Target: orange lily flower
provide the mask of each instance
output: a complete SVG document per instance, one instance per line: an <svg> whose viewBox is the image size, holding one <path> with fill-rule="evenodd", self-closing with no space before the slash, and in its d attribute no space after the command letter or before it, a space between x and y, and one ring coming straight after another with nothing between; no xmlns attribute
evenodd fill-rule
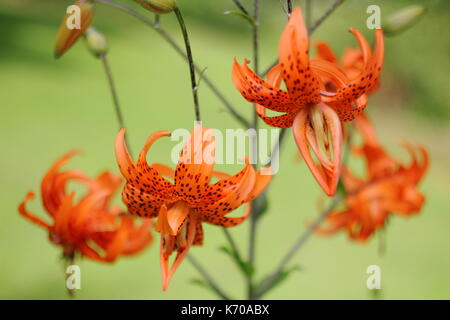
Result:
<svg viewBox="0 0 450 320"><path fill-rule="evenodd" d="M223 227L230 227L238 225L247 219L251 211L250 202L262 192L271 179L270 171L266 167L266 176L260 171L255 171L251 164L247 164L243 170L233 176L220 172L213 171L215 150L215 145L211 129L196 126L184 146L179 160L175 170L162 164L147 164L146 155L153 143L160 138L171 135L170 131L157 131L150 136L144 146L136 163L131 159L124 141L124 128L117 135L115 148L117 161L120 169L127 182L122 194L123 201L127 206L131 214L143 217L157 217L156 231L161 233L161 249L160 253L162 276L162 289L166 289L171 278L192 245L203 245L203 222ZM226 217L227 214L243 205L247 205L245 212L241 217ZM176 257L169 271L169 258L176 250ZM213 177L219 180L215 184L209 183Z"/></svg>
<svg viewBox="0 0 450 320"><path fill-rule="evenodd" d="M310 170L321 187L330 196L335 194L340 173L342 145L342 130L341 121L350 121L363 111L367 103L366 93L373 87L380 75L383 62L384 50L383 34L381 29L375 30L375 48L373 54L365 38L355 29L349 30L357 39L363 53L364 65L355 79L349 79L343 70L335 64L322 59L309 59L309 41L301 10L298 8L293 11L289 21L280 39L279 48L279 63L270 70L267 76L267 83L263 80L247 66L248 60L241 66L235 58L232 75L234 84L246 100L256 104L256 110L260 118L268 125L283 128L293 127L294 138L301 153ZM336 89L332 92L328 91L322 77L330 79ZM272 117L266 116L267 109L284 114ZM287 91L280 90L281 81L285 83ZM311 150L318 162L313 159Z"/></svg>
<svg viewBox="0 0 450 320"><path fill-rule="evenodd" d="M24 200L19 206L19 212L27 219L48 230L51 242L62 247L66 259L73 260L77 252L84 256L93 260L105 262L113 262L121 255L130 255L138 252L145 248L152 240L151 231L152 222L148 218L140 226L136 226L132 218L122 215L122 210L118 207L113 207L108 204L121 183L121 177L106 171L93 180L81 172L76 170L60 171L60 168L70 160L77 152L70 152L61 158L52 166L43 179L41 185L41 195L44 208L53 220L52 224L45 221L26 210L26 204L35 197L34 192L29 192ZM67 185L72 182L77 182L87 188L87 193L78 200L75 200L76 192L67 192Z"/></svg>
<svg viewBox="0 0 450 320"><path fill-rule="evenodd" d="M56 36L55 57L58 58L62 56L65 52L71 48L74 44L86 31L90 25L92 21L94 12L94 5L91 1L87 0L79 0L74 3L74 5L79 7L80 11L79 24L79 28L76 27L72 29L69 29L68 24L69 19L73 19L73 13L67 13L61 23Z"/></svg>
<svg viewBox="0 0 450 320"><path fill-rule="evenodd" d="M417 189L417 185L422 179L429 165L429 159L427 151L422 147L415 147L404 144L412 159L411 165L406 166L387 154L378 141L373 128L367 118L361 114L356 121L356 127L364 140L363 146L356 150L357 154L363 156L366 162L367 170L367 177L363 178L355 177L348 169L344 169L342 178L347 194L345 198L345 208L341 211L332 213L327 217L327 221L331 226L327 229L320 229L319 233L334 233L340 230L346 230L352 240L365 241L375 232L384 226L389 217L394 214L409 216L420 211L425 200L423 195Z"/></svg>

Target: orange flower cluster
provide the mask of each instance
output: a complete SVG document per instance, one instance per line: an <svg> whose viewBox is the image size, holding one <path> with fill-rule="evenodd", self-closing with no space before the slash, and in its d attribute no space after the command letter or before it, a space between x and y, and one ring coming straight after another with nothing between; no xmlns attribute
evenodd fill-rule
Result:
<svg viewBox="0 0 450 320"><path fill-rule="evenodd" d="M342 122L352 120L363 111L367 104L367 94L377 85L383 63L384 51L383 33L380 28L375 31L375 48L373 54L365 38L354 28L349 31L355 36L361 48L362 63L357 64L355 60L351 67L344 70L332 59L330 54L324 55L324 49L317 59L309 59L309 41L307 29L303 20L301 11L298 7L293 12L279 42L279 63L270 70L267 76L267 83L263 80L247 66L247 60L242 66L235 60L232 72L233 82L244 98L248 101L256 104L256 110L261 119L271 126L283 128L293 127L293 134L300 152L313 175L326 194L330 196L335 194L340 174L342 146ZM266 115L267 109L284 114L271 117ZM280 89L282 81L286 85L287 91ZM313 158L311 151L318 160L318 164ZM352 73L356 67L356 75Z"/></svg>
<svg viewBox="0 0 450 320"><path fill-rule="evenodd" d="M203 245L203 232L202 223L207 223L224 227L231 227L242 223L249 215L251 210L250 201L257 197L269 183L271 178L268 168L264 168L266 172L255 171L252 165L248 164L240 172L233 176L220 172L213 171L215 151L214 137L211 130L197 125L190 137L185 143L175 170L162 164L156 164L148 165L146 159L147 153L154 142L159 138L170 135L170 131L157 131L149 137L140 154L137 163L133 162L127 150L124 140L124 129L119 133L116 139L116 155L119 168L127 182L122 194L123 201L127 206L130 214L142 217L157 218L156 231L161 233L161 247L160 251L163 280L163 290L165 290L171 278L192 245ZM240 217L226 217L228 213L246 204L245 213ZM170 270L168 268L170 255L176 251L176 257ZM212 177L219 179L216 183L210 184Z"/></svg>
<svg viewBox="0 0 450 320"><path fill-rule="evenodd" d="M373 127L365 115L360 115L356 121L356 128L364 140L362 147L355 150L355 153L365 159L367 170L367 176L362 178L357 177L347 168L343 170L342 179L347 194L345 198L345 208L341 211L331 213L326 220L331 227L318 230L322 233L334 233L340 230L346 230L351 239L365 241L379 229L383 227L390 216L396 214L407 217L420 211L424 202L424 196L417 190L417 186L426 172L429 165L429 159L427 151L421 146L416 147L406 144L404 146L411 156L412 160L409 165L404 165L387 153L380 144L377 138Z"/></svg>
<svg viewBox="0 0 450 320"><path fill-rule="evenodd" d="M89 178L82 172L75 170L60 171L60 169L77 152L71 152L59 159L49 170L43 179L41 185L41 194L43 206L54 222L48 223L26 210L26 204L35 197L31 191L19 206L19 212L26 218L38 225L48 230L50 242L62 247L66 258L73 259L76 253L91 259L104 262L113 262L121 255L130 255L138 252L145 248L152 240L151 231L152 223L150 219L144 220L140 226L136 226L132 218L123 215L121 208L110 205L110 201L116 190L120 187L121 181L120 177L109 172L104 172L94 179ZM78 200L74 197L79 196L76 192L68 192L67 187L70 182L75 182L87 188L87 192Z"/></svg>
<svg viewBox="0 0 450 320"><path fill-rule="evenodd" d="M346 229L351 239L364 241L384 225L392 214L408 216L419 211L424 203L424 196L416 189L430 164L425 148L405 145L413 160L407 167L385 152L380 144L370 123L362 112L367 104L367 96L379 87L379 80L384 58L384 42L382 29L375 30L375 43L373 51L362 35L356 29L349 29L358 41L359 49L347 48L340 62L329 46L323 42L316 43L317 57L309 59L309 38L300 9L295 9L280 39L278 64L270 70L265 81L249 68L247 59L242 65L235 60L232 69L232 82L247 101L254 103L258 115L267 125L283 128L293 127L294 139L303 158L322 189L330 196L336 193L338 181L342 179L346 192L344 209L330 214L327 218L329 226L318 231L327 234ZM160 138L170 136L171 131L157 131L149 136L136 161L131 158L125 143L125 129L119 131L115 141L115 154L119 169L126 182L122 192L122 200L128 211L111 205L114 193L122 185L122 178L106 171L93 180L78 170L60 170L76 152L67 153L53 165L42 180L41 193L43 206L54 222L49 223L29 212L25 206L35 196L31 191L19 206L19 212L27 219L48 230L50 241L62 247L65 257L73 259L77 253L97 261L112 262L122 255L128 255L143 251L152 240L151 229L156 218L155 229L160 235L160 262L162 274L162 289L166 289L172 277L192 246L203 244L203 223L210 224L226 228L238 225L245 221L251 212L251 202L262 193L271 180L270 167L257 171L246 161L245 167L235 175L214 171L215 145L213 130L197 125L183 146L177 165L174 169L159 163L147 164L147 155L152 145ZM353 121L365 143L353 152L366 160L367 177L358 178L347 168L342 168L341 159L344 121ZM81 0L75 3L81 10L81 25L79 29L68 29L67 22L70 16L66 15L58 32L55 54L58 58L71 47L87 30L93 18L93 2ZM172 10L173 1L153 1L151 5L167 12ZM70 182L76 182L88 189L84 194L66 191ZM236 218L228 214L244 206L244 213ZM137 226L132 216L143 218L141 225ZM283 114L268 117L267 110ZM286 90L280 88L283 82ZM168 262L174 256L172 264Z"/></svg>

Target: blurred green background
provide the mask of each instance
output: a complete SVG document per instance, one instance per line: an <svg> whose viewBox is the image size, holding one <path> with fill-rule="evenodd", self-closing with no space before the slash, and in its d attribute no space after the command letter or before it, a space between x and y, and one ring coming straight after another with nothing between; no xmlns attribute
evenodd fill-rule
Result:
<svg viewBox="0 0 450 320"><path fill-rule="evenodd" d="M347 0L314 34L313 39L327 39L339 53L347 46L357 45L346 29L357 26L371 41L372 33L365 28L368 4L379 4L384 15L409 4L422 3L429 8L428 14L412 29L394 38L386 38L386 55L381 89L371 100L367 109L374 119L382 140L391 152L407 160L407 155L398 145L403 140L426 145L431 154L432 166L420 188L428 198L422 213L407 219L392 217L384 235L386 253L380 256L378 236L365 245L350 242L344 234L328 237L314 236L292 262L303 268L265 297L275 299L372 299L366 287L366 268L375 263L382 269L382 299L450 299L450 197L449 100L450 41L448 36L450 5L448 1L381 1ZM42 176L57 158L70 149L81 149L84 153L69 164L93 175L104 169L116 169L113 146L117 125L105 77L100 62L89 54L81 42L58 61L53 60L54 37L69 1L55 0L1 0L0 5L0 84L2 153L0 169L2 184L0 195L0 299L67 299L60 249L50 244L44 232L18 215L17 206L29 190L38 191ZM114 73L133 150L139 150L150 132L161 129L192 128L193 114L187 67L183 60L152 30L133 18L107 6L97 5L94 25L106 34L110 45L109 59ZM283 152L280 170L271 189L270 211L260 223L257 253L257 277L261 277L271 270L293 242L317 213L322 194L305 165L294 161L296 149L290 133ZM231 0L178 0L189 28L195 58L239 110L250 117L252 107L242 99L231 83L232 56L251 57L250 29L247 23L238 17L222 15L225 10L235 10ZM115 265L100 264L85 260L80 262L82 270L82 288L76 295L82 299L185 299L216 298L210 292L191 283L199 275L187 261L179 268L167 292L161 292L158 237L150 249L136 257L120 259ZM233 263L217 249L226 242L220 229L206 225L205 246L192 248L191 252L234 298L243 298L244 282ZM277 54L277 39L285 24L285 16L278 1L262 0L261 65L266 67ZM203 83L199 92L204 124L209 127L234 128L238 125ZM150 154L151 160L168 162L171 143L159 142ZM230 230L246 253L249 222ZM162 24L177 41L181 42L174 15L162 17ZM317 19L331 1L315 0L312 14ZM40 202L36 200L29 206L33 211L43 214ZM131 1L120 1L152 17ZM303 1L294 1L296 5L303 5ZM249 7L250 1L242 0Z"/></svg>

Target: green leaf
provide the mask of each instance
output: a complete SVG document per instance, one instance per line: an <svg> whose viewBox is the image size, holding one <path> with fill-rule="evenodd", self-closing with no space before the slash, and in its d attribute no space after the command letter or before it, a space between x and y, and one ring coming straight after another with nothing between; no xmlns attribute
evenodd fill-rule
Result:
<svg viewBox="0 0 450 320"><path fill-rule="evenodd" d="M219 248L221 251L225 253L232 258L232 259L243 273L248 276L252 276L254 273L254 267L250 264L239 257L229 248L225 246L223 246Z"/></svg>
<svg viewBox="0 0 450 320"><path fill-rule="evenodd" d="M254 18L242 12L238 11L227 11L223 13L226 15L235 15L240 17L244 19L252 25L256 24Z"/></svg>

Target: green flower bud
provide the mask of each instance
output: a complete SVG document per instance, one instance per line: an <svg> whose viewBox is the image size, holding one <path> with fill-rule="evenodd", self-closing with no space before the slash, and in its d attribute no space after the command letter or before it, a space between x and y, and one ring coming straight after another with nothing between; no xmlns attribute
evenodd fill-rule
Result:
<svg viewBox="0 0 450 320"><path fill-rule="evenodd" d="M396 12L388 17L383 25L383 30L385 34L389 36L398 34L410 28L418 22L422 16L426 13L427 9L420 5L411 5L400 10Z"/></svg>
<svg viewBox="0 0 450 320"><path fill-rule="evenodd" d="M90 26L85 33L85 41L86 45L91 53L95 56L98 57L107 53L108 49L107 43L106 39L103 34L98 31L94 28Z"/></svg>
<svg viewBox="0 0 450 320"><path fill-rule="evenodd" d="M176 5L175 0L133 0L142 6L144 8L152 12L159 14L169 13L173 11L175 9Z"/></svg>

